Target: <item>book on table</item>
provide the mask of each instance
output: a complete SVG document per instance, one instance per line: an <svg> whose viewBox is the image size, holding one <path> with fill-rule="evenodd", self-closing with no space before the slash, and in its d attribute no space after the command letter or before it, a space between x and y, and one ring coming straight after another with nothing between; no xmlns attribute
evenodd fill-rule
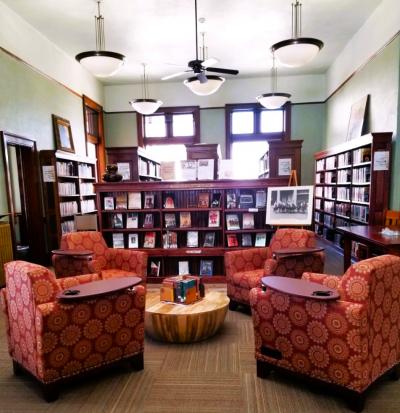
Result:
<svg viewBox="0 0 400 413"><path fill-rule="evenodd" d="M203 247L214 247L215 245L215 232L207 232L204 237L204 240Z"/></svg>
<svg viewBox="0 0 400 413"><path fill-rule="evenodd" d="M178 264L178 275L183 275L190 274L189 269L189 261L179 261Z"/></svg>
<svg viewBox="0 0 400 413"><path fill-rule="evenodd" d="M239 230L240 228L239 219L238 214L226 214L226 220L227 230Z"/></svg>
<svg viewBox="0 0 400 413"><path fill-rule="evenodd" d="M114 208L114 197L104 197L104 210L113 210Z"/></svg>
<svg viewBox="0 0 400 413"><path fill-rule="evenodd" d="M116 204L115 209L127 209L127 197L126 193L118 193L116 196Z"/></svg>
<svg viewBox="0 0 400 413"><path fill-rule="evenodd" d="M265 247L266 245L266 233L257 233L255 239L255 247Z"/></svg>
<svg viewBox="0 0 400 413"><path fill-rule="evenodd" d="M236 234L227 234L227 241L228 247L237 247L238 245L238 240Z"/></svg>
<svg viewBox="0 0 400 413"><path fill-rule="evenodd" d="M207 208L209 207L209 203L210 195L208 192L200 192L198 195L198 207L201 208Z"/></svg>
<svg viewBox="0 0 400 413"><path fill-rule="evenodd" d="M128 195L128 209L141 209L141 193L139 192L129 192Z"/></svg>
<svg viewBox="0 0 400 413"><path fill-rule="evenodd" d="M213 261L211 260L201 260L200 262L200 266L199 275L202 276L212 276L213 274Z"/></svg>
<svg viewBox="0 0 400 413"><path fill-rule="evenodd" d="M130 233L132 234L128 234L128 248L139 248L139 244L138 233Z"/></svg>
<svg viewBox="0 0 400 413"><path fill-rule="evenodd" d="M220 225L220 215L219 211L211 211L213 210L209 211L208 222L208 227L219 227Z"/></svg>
<svg viewBox="0 0 400 413"><path fill-rule="evenodd" d="M114 233L113 235L112 233L113 248L118 249L123 249L124 247L124 234L120 233Z"/></svg>
<svg viewBox="0 0 400 413"><path fill-rule="evenodd" d="M154 232L146 232L144 237L144 241L143 248L155 248L156 237L156 233Z"/></svg>
<svg viewBox="0 0 400 413"><path fill-rule="evenodd" d="M145 193L144 204L144 208L147 209L153 209L154 207L154 194L150 193Z"/></svg>
<svg viewBox="0 0 400 413"><path fill-rule="evenodd" d="M123 227L123 216L121 213L117 213L112 215L112 227L115 229L122 229Z"/></svg>
<svg viewBox="0 0 400 413"><path fill-rule="evenodd" d="M175 213L166 213L164 216L165 227L168 228L172 228L176 227L176 220Z"/></svg>
<svg viewBox="0 0 400 413"><path fill-rule="evenodd" d="M252 213L243 213L243 218L242 216L243 222L242 226L243 228L244 229L253 229L254 227L254 214Z"/></svg>
<svg viewBox="0 0 400 413"><path fill-rule="evenodd" d="M198 247L198 231L188 231L187 234L187 247Z"/></svg>
<svg viewBox="0 0 400 413"><path fill-rule="evenodd" d="M138 213L129 213L127 214L126 223L126 228L138 228Z"/></svg>
<svg viewBox="0 0 400 413"><path fill-rule="evenodd" d="M154 225L153 214L151 213L146 213L145 216L143 224L144 229L145 228L152 228Z"/></svg>
<svg viewBox="0 0 400 413"><path fill-rule="evenodd" d="M242 235L242 246L245 247L251 247L252 245L252 238L251 234L247 234L245 233L243 234Z"/></svg>
<svg viewBox="0 0 400 413"><path fill-rule="evenodd" d="M191 227L191 213L186 211L182 211L184 212L180 212L180 220L179 218L180 223L180 227L185 228Z"/></svg>

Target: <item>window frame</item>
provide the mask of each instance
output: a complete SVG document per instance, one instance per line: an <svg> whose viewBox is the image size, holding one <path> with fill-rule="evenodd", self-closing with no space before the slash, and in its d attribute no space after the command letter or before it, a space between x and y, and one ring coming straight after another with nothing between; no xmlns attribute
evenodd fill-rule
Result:
<svg viewBox="0 0 400 413"><path fill-rule="evenodd" d="M142 147L149 145L187 144L194 144L200 142L200 110L199 106L181 106L177 107L161 107L153 115L144 115L137 113L137 127L138 145ZM147 138L145 135L145 120L146 116L152 116L157 114L165 116L166 130L166 136L161 138ZM172 121L173 115L179 115L181 114L192 114L194 123L194 135L190 136L181 136L177 137L173 136L173 123Z"/></svg>
<svg viewBox="0 0 400 413"><path fill-rule="evenodd" d="M267 142L272 141L288 141L291 137L291 102L289 101L279 109L284 111L283 117L284 129L282 132L273 132L263 133L260 131L261 123L261 113L268 110L258 103L236 104L225 104L225 117L226 139L226 157L231 159L232 145L235 142L250 141L261 141L266 140ZM254 133L238 134L232 134L232 115L234 112L245 111L247 110L253 112L254 116Z"/></svg>

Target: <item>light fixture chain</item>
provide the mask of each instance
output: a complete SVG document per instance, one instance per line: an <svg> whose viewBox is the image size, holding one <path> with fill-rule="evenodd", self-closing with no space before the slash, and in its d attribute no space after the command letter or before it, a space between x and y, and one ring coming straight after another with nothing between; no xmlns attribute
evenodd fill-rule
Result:
<svg viewBox="0 0 400 413"><path fill-rule="evenodd" d="M96 44L96 50L99 51L104 51L105 49L105 36L104 23L104 19L102 15L101 16L101 11L100 7L101 1L97 1L98 10L98 14L95 18L95 22Z"/></svg>
<svg viewBox="0 0 400 413"><path fill-rule="evenodd" d="M296 3L292 3L292 38L295 39L301 37L301 33L302 29L301 28L302 23L301 20L301 10L302 4L297 0Z"/></svg>
<svg viewBox="0 0 400 413"><path fill-rule="evenodd" d="M197 18L197 0L195 0L195 31L196 49L196 60L198 60L198 35Z"/></svg>

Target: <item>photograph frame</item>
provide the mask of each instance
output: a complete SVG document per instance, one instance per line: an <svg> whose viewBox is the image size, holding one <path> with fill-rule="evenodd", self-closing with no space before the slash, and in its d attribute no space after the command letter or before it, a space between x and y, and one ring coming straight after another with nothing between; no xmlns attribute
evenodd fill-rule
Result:
<svg viewBox="0 0 400 413"><path fill-rule="evenodd" d="M310 185L311 186L296 186L272 187L268 188L267 197L266 220L266 224L273 225L310 226L312 222L313 202L313 198L314 186Z"/></svg>
<svg viewBox="0 0 400 413"><path fill-rule="evenodd" d="M359 100L351 105L351 109L348 126L346 141L350 141L356 138L361 137L366 126L367 120L367 113L369 101L369 94L366 95Z"/></svg>
<svg viewBox="0 0 400 413"><path fill-rule="evenodd" d="M52 118L54 134L56 142L56 149L66 152L75 153L74 143L72 133L70 121L52 113Z"/></svg>

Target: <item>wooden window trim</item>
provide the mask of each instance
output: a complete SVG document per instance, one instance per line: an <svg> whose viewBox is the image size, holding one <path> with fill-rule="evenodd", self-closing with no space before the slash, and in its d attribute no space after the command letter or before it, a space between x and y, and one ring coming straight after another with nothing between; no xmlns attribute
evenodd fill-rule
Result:
<svg viewBox="0 0 400 413"><path fill-rule="evenodd" d="M184 144L194 144L200 142L200 110L199 106L181 106L177 107L163 107L158 109L154 114L162 114L166 115L166 137L160 138L146 138L144 135L144 125L145 115L137 113L137 126L138 146L144 147L148 145ZM187 114L193 114L194 122L194 136L184 136L174 137L172 134L172 115Z"/></svg>
<svg viewBox="0 0 400 413"><path fill-rule="evenodd" d="M284 131L280 132L260 133L260 120L261 112L267 110L257 103L235 104L229 104L225 105L225 119L226 141L226 157L231 159L231 146L234 142L251 141L275 141L280 140L285 141L289 141L291 137L291 102L287 102L282 108L284 109ZM241 110L251 110L254 114L254 126L255 128L254 133L248 134L232 134L232 113Z"/></svg>

